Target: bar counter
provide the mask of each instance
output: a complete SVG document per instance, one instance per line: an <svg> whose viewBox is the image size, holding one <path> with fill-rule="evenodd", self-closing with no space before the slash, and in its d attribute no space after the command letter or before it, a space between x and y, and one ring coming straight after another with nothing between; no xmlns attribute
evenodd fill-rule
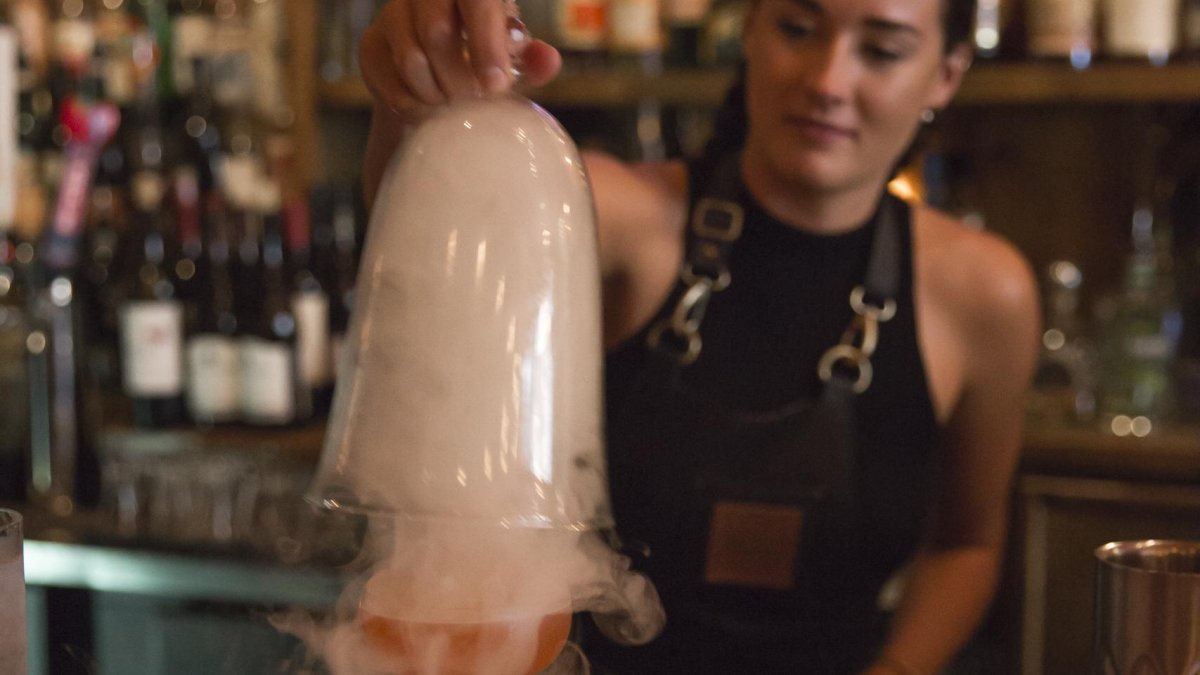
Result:
<svg viewBox="0 0 1200 675"><path fill-rule="evenodd" d="M1088 429L1028 429L1015 495L1010 568L999 600L1008 634L1009 665L995 672L1019 671L1029 675L1067 673L1090 652L1092 548L1115 539L1161 537L1200 538L1200 429L1170 428L1143 438L1122 438ZM349 576L347 564L283 564L233 548L164 546L118 535L108 514L82 511L62 519L21 504L27 522L26 567L30 598L30 630L35 652L59 638L47 633L62 610L54 596L64 590L92 596L93 635L88 638L96 662L119 660L121 672L180 672L175 662L194 662L197 674L213 665L168 636L179 622L219 643L256 625L258 644L267 640L273 631L262 615L281 608L331 609ZM316 460L322 429L310 428L275 435L252 432L187 433L183 441L222 448L273 445L304 463ZM269 663L296 649L295 641L275 641L254 657ZM179 437L122 432L112 436L128 444L175 442ZM58 671L34 652L33 675ZM158 664L134 666L148 659ZM115 672L109 664L98 672Z"/></svg>
<svg viewBox="0 0 1200 675"><path fill-rule="evenodd" d="M1183 483L1200 483L1200 427L1175 426L1142 438L1130 436L1120 437L1091 428L1077 427L1068 428L1030 427L1025 434L1021 470L1023 474L1043 474L1127 480L1139 479Z"/></svg>

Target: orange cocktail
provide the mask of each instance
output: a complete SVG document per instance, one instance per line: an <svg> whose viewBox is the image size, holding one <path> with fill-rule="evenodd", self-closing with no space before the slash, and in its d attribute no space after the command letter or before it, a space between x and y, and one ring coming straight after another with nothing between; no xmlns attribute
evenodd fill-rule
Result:
<svg viewBox="0 0 1200 675"><path fill-rule="evenodd" d="M553 663L565 645L571 624L570 610L545 614L518 614L480 621L421 621L404 618L383 617L360 608L359 620L367 642L379 651L398 675L534 675Z"/></svg>

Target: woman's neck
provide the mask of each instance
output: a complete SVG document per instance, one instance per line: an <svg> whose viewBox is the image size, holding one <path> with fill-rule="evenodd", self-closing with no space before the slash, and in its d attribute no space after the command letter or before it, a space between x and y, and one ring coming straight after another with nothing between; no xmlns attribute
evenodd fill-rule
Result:
<svg viewBox="0 0 1200 675"><path fill-rule="evenodd" d="M791 181L743 154L741 168L744 184L751 195L770 215L796 229L814 234L833 235L848 232L861 226L872 216L885 184L868 180L859 185L830 189L816 188Z"/></svg>

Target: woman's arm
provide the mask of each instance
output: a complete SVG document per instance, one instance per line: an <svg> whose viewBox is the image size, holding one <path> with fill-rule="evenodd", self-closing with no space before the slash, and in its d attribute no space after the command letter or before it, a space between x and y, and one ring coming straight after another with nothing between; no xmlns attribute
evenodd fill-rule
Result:
<svg viewBox="0 0 1200 675"><path fill-rule="evenodd" d="M1014 249L994 238L974 234L957 260L973 260L967 283L954 283L948 312L964 345L963 385L944 434L934 506L926 543L914 563L890 636L878 663L866 672L872 675L931 675L943 669L973 634L992 601L999 575L1006 538L1010 492L1021 445L1025 395L1036 362L1039 316L1036 284L1027 264Z"/></svg>

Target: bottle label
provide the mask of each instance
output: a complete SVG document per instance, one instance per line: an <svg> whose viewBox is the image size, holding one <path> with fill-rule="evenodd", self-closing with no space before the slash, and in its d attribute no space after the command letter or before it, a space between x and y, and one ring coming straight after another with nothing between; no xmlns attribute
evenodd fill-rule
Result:
<svg viewBox="0 0 1200 675"><path fill-rule="evenodd" d="M175 18L173 23L172 48L173 77L178 91L185 93L193 90L193 61L198 58L207 58L211 48L215 28L213 20L204 14L186 14Z"/></svg>
<svg viewBox="0 0 1200 675"><path fill-rule="evenodd" d="M1095 24L1095 3L1091 0L1028 0L1029 50L1033 55L1063 57L1080 50L1090 51L1093 47Z"/></svg>
<svg viewBox="0 0 1200 675"><path fill-rule="evenodd" d="M562 0L559 5L559 30L562 46L567 49L582 51L599 49L603 46L606 28L606 15L604 3L598 0Z"/></svg>
<svg viewBox="0 0 1200 675"><path fill-rule="evenodd" d="M329 332L329 299L324 293L317 291L296 292L292 298L292 311L297 323L297 353L300 382L311 388L327 384L331 379Z"/></svg>
<svg viewBox="0 0 1200 675"><path fill-rule="evenodd" d="M183 313L180 303L172 301L132 301L123 306L120 315L123 381L126 393L133 397L169 397L181 395L183 387L183 366L182 343Z"/></svg>
<svg viewBox="0 0 1200 675"><path fill-rule="evenodd" d="M229 420L237 414L240 396L239 352L234 340L222 334L201 334L190 338L187 348L187 402L193 418L220 421Z"/></svg>
<svg viewBox="0 0 1200 675"><path fill-rule="evenodd" d="M659 23L659 14L657 0L615 0L609 7L609 47L612 52L627 54L640 54L661 50L662 38Z"/></svg>
<svg viewBox="0 0 1200 675"><path fill-rule="evenodd" d="M699 26L710 9L710 0L666 0L663 5L665 22L671 25Z"/></svg>
<svg viewBox="0 0 1200 675"><path fill-rule="evenodd" d="M241 373L242 413L247 420L262 424L286 424L294 419L294 389L293 354L288 344L268 341L260 338L244 338L240 346L241 358Z"/></svg>
<svg viewBox="0 0 1200 675"><path fill-rule="evenodd" d="M95 37L92 22L81 19L61 19L55 22L53 30L53 41L55 53L60 60L72 68L83 68L94 51Z"/></svg>
<svg viewBox="0 0 1200 675"><path fill-rule="evenodd" d="M1176 45L1179 28L1178 0L1108 0L1105 6L1105 50L1112 55L1146 57L1165 59Z"/></svg>

